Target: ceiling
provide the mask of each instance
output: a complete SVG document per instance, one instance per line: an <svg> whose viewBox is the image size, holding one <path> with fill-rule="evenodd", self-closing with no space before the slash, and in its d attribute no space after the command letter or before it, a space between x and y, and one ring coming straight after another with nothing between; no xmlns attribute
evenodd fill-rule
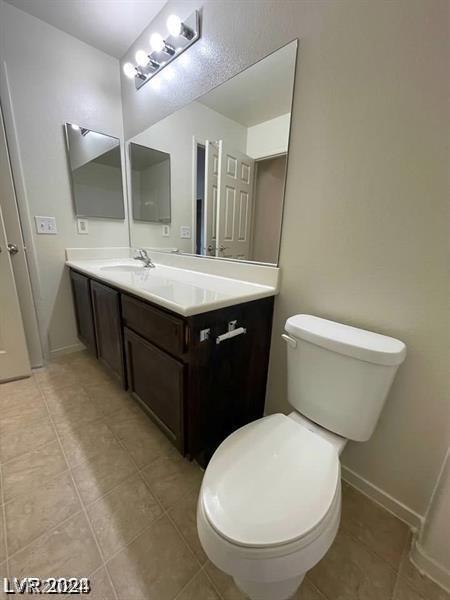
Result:
<svg viewBox="0 0 450 600"><path fill-rule="evenodd" d="M273 53L216 88L202 97L198 101L225 116L247 127L252 126L290 112L291 108L295 69L296 51L296 42L293 42Z"/></svg>
<svg viewBox="0 0 450 600"><path fill-rule="evenodd" d="M124 55L134 41L154 18L166 3L166 0L5 0L10 4L99 49L110 55L120 58Z"/></svg>

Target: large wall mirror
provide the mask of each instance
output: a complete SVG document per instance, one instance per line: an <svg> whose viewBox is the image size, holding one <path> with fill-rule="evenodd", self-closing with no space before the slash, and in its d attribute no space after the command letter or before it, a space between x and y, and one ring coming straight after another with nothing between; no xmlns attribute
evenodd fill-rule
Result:
<svg viewBox="0 0 450 600"><path fill-rule="evenodd" d="M65 130L74 204L75 215L79 217L91 217L117 219L125 219L120 142L118 138L93 131L75 124L65 123Z"/></svg>
<svg viewBox="0 0 450 600"><path fill-rule="evenodd" d="M132 211L131 245L135 247L169 248L203 256L277 264L279 252L297 46L294 41L255 64L205 95L162 120L130 140L128 168ZM150 158L149 191L144 193L143 172L148 169L143 163L145 154ZM159 171L150 163L161 159ZM166 207L160 214L159 201ZM168 188L163 185L163 180L171 182Z"/></svg>
<svg viewBox="0 0 450 600"><path fill-rule="evenodd" d="M170 154L134 143L129 143L129 162L131 173L131 190L132 212L133 219L139 221L162 223L170 223Z"/></svg>

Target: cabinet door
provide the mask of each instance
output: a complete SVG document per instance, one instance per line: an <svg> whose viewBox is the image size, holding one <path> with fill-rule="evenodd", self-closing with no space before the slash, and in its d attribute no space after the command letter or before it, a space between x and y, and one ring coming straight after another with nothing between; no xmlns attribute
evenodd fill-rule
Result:
<svg viewBox="0 0 450 600"><path fill-rule="evenodd" d="M71 270L70 274L74 303L77 331L78 336L80 340L92 354L97 355L94 327L89 278Z"/></svg>
<svg viewBox="0 0 450 600"><path fill-rule="evenodd" d="M125 347L129 389L146 407L152 417L183 454L184 452L183 403L184 395L184 365L169 355L130 330L125 327Z"/></svg>
<svg viewBox="0 0 450 600"><path fill-rule="evenodd" d="M120 296L118 292L108 286L99 283L95 281L91 281L91 286L92 302L94 317L98 359L124 384L125 383L124 372L123 349L122 330L120 312Z"/></svg>

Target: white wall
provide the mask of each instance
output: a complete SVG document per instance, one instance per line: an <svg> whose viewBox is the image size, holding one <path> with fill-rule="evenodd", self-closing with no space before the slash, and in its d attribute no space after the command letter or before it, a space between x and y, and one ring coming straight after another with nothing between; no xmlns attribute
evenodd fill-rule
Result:
<svg viewBox="0 0 450 600"><path fill-rule="evenodd" d="M287 113L248 128L247 133L247 149L246 153L254 159L259 159L273 156L287 152L288 148L290 123L291 114Z"/></svg>
<svg viewBox="0 0 450 600"><path fill-rule="evenodd" d="M229 119L200 103L194 102L129 140L170 154L171 186L171 221L170 226L171 236L162 238L162 224L132 221L131 232L131 245L137 247L176 248L186 252L192 252L194 237L190 239L180 239L180 225L193 227L193 180L193 135L199 141L223 139L236 149L245 153L246 145L247 128Z"/></svg>
<svg viewBox="0 0 450 600"><path fill-rule="evenodd" d="M295 37L300 39L280 262L282 273L281 293L276 302L267 409L287 411L285 349L279 337L286 317L299 312L311 313L395 336L407 342L408 356L398 374L373 438L366 444L349 444L342 457L345 465L418 513L425 512L448 442L448 304L449 290L446 260L448 253L448 78L449 46L448 29L449 5L446 0L379 2L357 0L302 2L248 0L234 3L202 0L202 39L187 52L188 64L174 61L175 79L154 90L149 84L137 92L132 82L124 80L122 90L125 132L129 138ZM184 18L199 5L193 0L170 0L152 24L152 30L164 31L166 17L174 11ZM149 33L148 27L124 59L129 60L138 47L145 47Z"/></svg>
<svg viewBox="0 0 450 600"><path fill-rule="evenodd" d="M73 208L63 130L63 123L70 122L117 137L123 137L119 73L118 61L0 0L1 43L0 54L6 63L24 178L21 182L22 200L28 203L30 215L56 216L58 236L34 235L37 264L37 275L34 279L36 298L41 329L44 338L49 338L50 349L54 350L79 343L76 334L68 276L64 268L64 251L65 247L128 246L127 221L89 220L89 235L77 235ZM2 78L2 100L8 96ZM11 127L8 132L12 141Z"/></svg>

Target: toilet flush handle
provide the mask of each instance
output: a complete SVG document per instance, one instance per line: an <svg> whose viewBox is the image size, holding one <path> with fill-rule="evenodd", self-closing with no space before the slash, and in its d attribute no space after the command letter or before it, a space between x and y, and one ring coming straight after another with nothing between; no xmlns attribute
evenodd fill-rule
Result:
<svg viewBox="0 0 450 600"><path fill-rule="evenodd" d="M281 336L286 342L290 347L295 348L297 347L297 340L294 338L286 334L282 334Z"/></svg>

